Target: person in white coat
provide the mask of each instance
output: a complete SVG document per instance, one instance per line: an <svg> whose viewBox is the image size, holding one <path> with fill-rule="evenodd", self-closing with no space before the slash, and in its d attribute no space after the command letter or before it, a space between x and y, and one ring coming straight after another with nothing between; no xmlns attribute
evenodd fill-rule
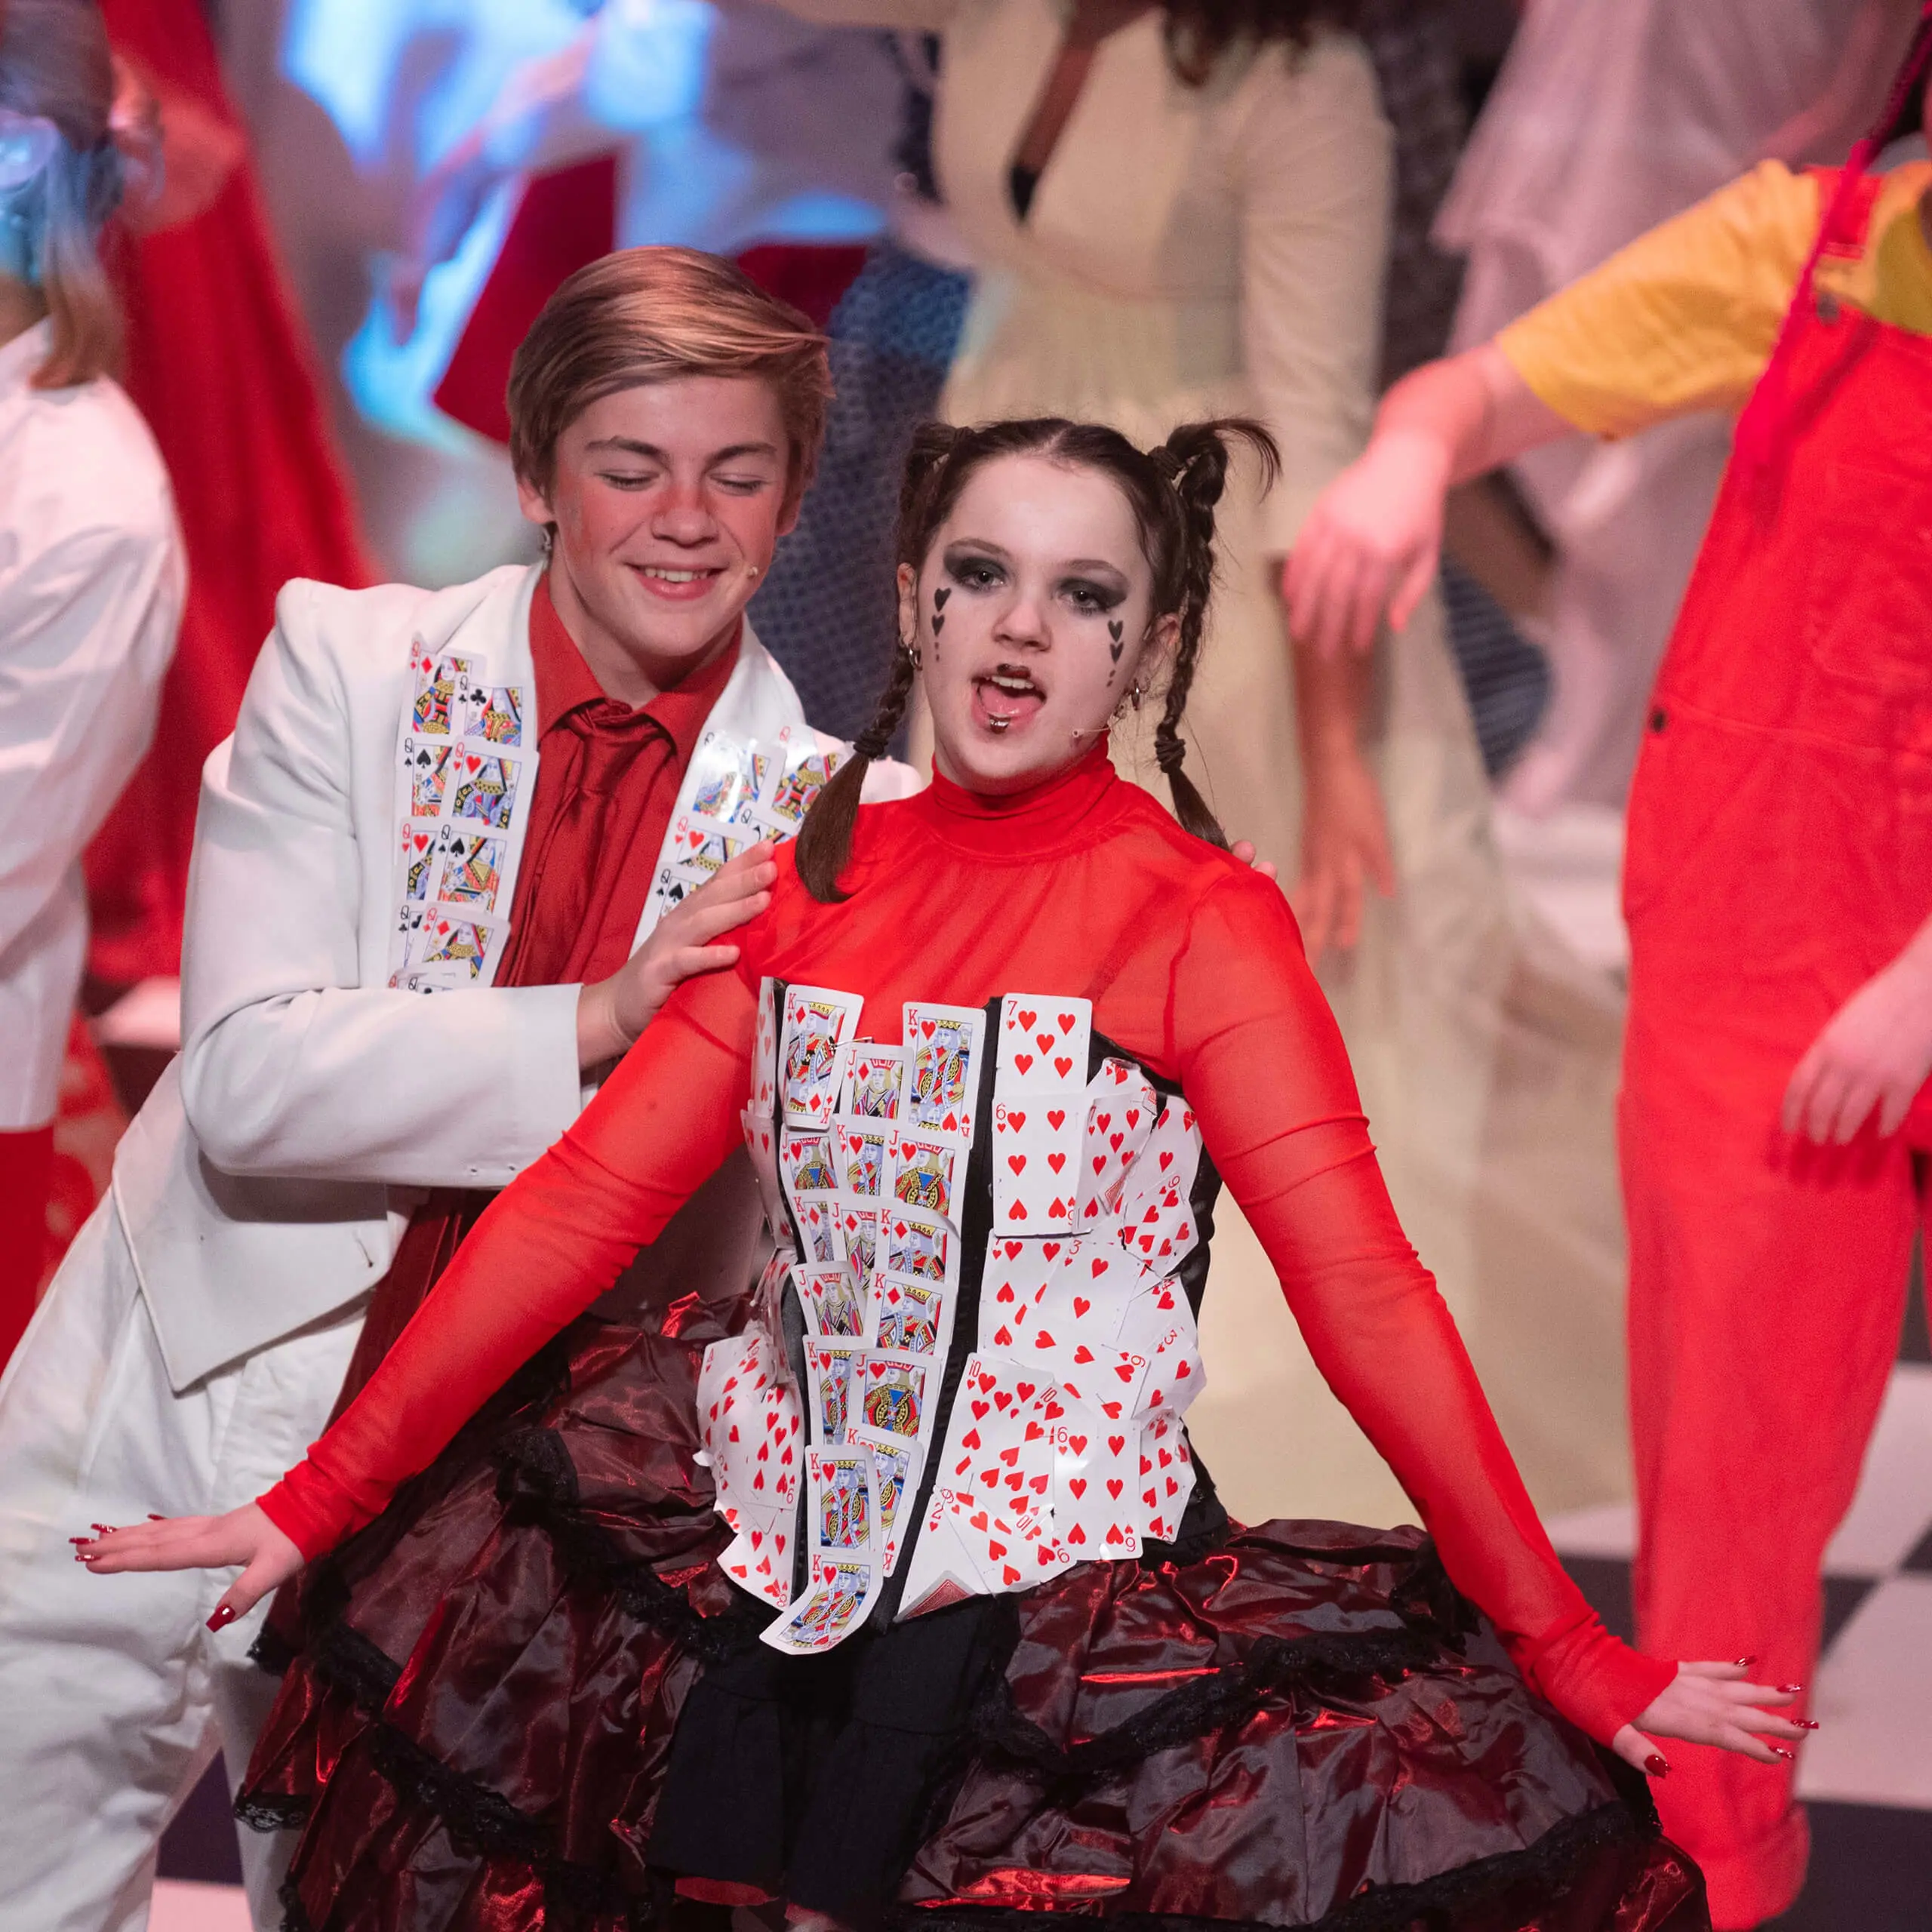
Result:
<svg viewBox="0 0 1932 1932"><path fill-rule="evenodd" d="M519 351L510 397L520 496L549 555L448 589L288 586L231 737L207 764L190 882L183 985L184 1048L121 1143L110 1195L78 1237L0 1389L0 1932L115 1932L144 1924L158 1834L219 1745L238 1777L274 1681L248 1660L259 1617L210 1629L220 1579L155 1575L108 1601L71 1560L74 1529L144 1512L217 1512L254 1494L320 1430L343 1384L371 1295L425 1291L436 1270L421 1257L557 1137L678 978L736 958L717 936L763 907L770 841L789 833L841 748L807 726L792 690L741 617L811 474L829 394L823 341L728 263L680 249L608 256L563 285ZM686 1270L752 1270L759 1223L749 1163L740 1161L693 1204L676 1252ZM257 1923L278 1923L276 1841L245 1835L245 1866ZM912 788L909 771L887 766L875 794ZM685 897L740 851L712 892Z"/></svg>
<svg viewBox="0 0 1932 1932"><path fill-rule="evenodd" d="M112 375L118 360L120 318L96 248L100 231L122 196L122 160L112 127L115 80L105 34L91 0L20 0L0 11L0 1364L4 1364L31 1315L42 1268L60 1075L85 954L88 924L81 855L149 746L186 592L184 554L166 471L149 429Z"/></svg>

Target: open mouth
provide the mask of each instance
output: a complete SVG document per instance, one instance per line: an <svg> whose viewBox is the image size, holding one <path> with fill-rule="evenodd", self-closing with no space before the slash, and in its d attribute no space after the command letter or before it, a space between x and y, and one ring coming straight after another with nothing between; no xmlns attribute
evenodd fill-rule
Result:
<svg viewBox="0 0 1932 1932"><path fill-rule="evenodd" d="M725 574L722 567L673 566L647 563L629 566L637 580L648 592L666 601L676 602L695 601L705 596L715 582Z"/></svg>
<svg viewBox="0 0 1932 1932"><path fill-rule="evenodd" d="M1020 667L1003 665L974 680L976 719L982 728L998 736L1033 716L1044 704L1046 694L1030 672Z"/></svg>

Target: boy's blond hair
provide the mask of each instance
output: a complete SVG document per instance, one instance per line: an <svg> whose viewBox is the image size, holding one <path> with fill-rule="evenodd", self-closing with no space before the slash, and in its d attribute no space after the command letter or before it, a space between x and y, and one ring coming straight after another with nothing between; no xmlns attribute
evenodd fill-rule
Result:
<svg viewBox="0 0 1932 1932"><path fill-rule="evenodd" d="M677 247L641 247L613 252L573 274L553 293L514 356L507 394L512 463L519 477L548 494L558 437L584 409L607 394L638 385L696 376L764 377L774 389L790 442L787 496L795 503L815 472L832 391L825 339L801 312L768 294L734 263L713 255Z"/></svg>

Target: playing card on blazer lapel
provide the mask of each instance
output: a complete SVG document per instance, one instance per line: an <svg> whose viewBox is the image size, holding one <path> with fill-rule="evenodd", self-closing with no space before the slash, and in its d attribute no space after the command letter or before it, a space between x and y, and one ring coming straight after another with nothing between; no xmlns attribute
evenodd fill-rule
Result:
<svg viewBox="0 0 1932 1932"><path fill-rule="evenodd" d="M488 914L495 910L507 863L508 840L504 835L448 821L438 828L437 843L438 862L435 897L444 903Z"/></svg>
<svg viewBox="0 0 1932 1932"><path fill-rule="evenodd" d="M438 657L419 647L411 663L415 688L410 721L413 730L424 735L448 737L461 733L462 700L467 694L474 670L473 660L454 654Z"/></svg>
<svg viewBox="0 0 1932 1932"><path fill-rule="evenodd" d="M484 743L518 749L524 743L525 693L522 686L495 686L474 682L466 675L460 692L457 712L462 736Z"/></svg>
<svg viewBox="0 0 1932 1932"><path fill-rule="evenodd" d="M405 820L400 830L398 856L401 868L402 897L405 901L427 903L441 863L441 840L444 828L437 820Z"/></svg>
<svg viewBox="0 0 1932 1932"><path fill-rule="evenodd" d="M442 814L457 758L457 746L448 739L420 737L413 734L405 737L401 758L410 791L410 817L417 818L438 819Z"/></svg>
<svg viewBox="0 0 1932 1932"><path fill-rule="evenodd" d="M508 828L516 811L525 761L521 758L481 749L466 741L460 746L450 762L453 786L449 812L452 820L500 831Z"/></svg>

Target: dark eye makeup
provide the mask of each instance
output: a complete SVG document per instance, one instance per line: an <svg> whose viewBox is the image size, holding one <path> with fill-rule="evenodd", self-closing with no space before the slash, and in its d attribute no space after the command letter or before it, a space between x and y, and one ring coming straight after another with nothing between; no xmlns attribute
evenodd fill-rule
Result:
<svg viewBox="0 0 1932 1932"><path fill-rule="evenodd" d="M1008 582L1009 568L1004 558L966 543L948 547L942 561L947 577L964 589L985 591ZM1103 616L1118 608L1130 593L1125 583L1086 574L1072 574L1058 580L1054 592L1082 615Z"/></svg>

